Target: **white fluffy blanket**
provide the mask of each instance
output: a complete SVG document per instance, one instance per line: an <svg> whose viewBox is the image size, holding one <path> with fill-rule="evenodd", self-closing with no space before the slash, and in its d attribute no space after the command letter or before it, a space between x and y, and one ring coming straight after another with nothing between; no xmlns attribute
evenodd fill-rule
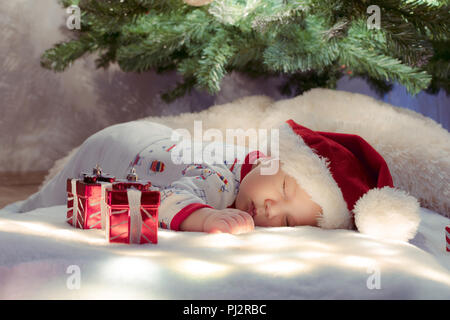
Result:
<svg viewBox="0 0 450 320"><path fill-rule="evenodd" d="M416 113L385 104L363 95L323 89L314 89L297 98L275 102L264 96L247 97L226 105L212 107L197 114L185 114L170 117L142 119L162 123L171 127L192 129L193 120L203 120L203 129L214 128L270 128L279 121L291 118L297 122L315 130L343 132L359 134L375 147L386 159L393 175L395 185L409 192L420 199L423 205L433 210L421 209L422 220L416 237L408 243L377 239L348 230L325 230L309 227L281 228L256 228L255 232L239 235L218 235L160 230L158 245L130 245L108 244L99 230L76 230L65 222L65 206L38 209L20 214L16 214L19 202L0 211L0 298L93 298L204 299L308 299L318 298L367 299L377 298L390 299L450 299L450 254L445 252L444 226L450 224L450 183L450 134L435 122ZM57 173L76 150L59 160L49 174L49 178ZM80 270L80 288L73 288L73 270Z"/></svg>
<svg viewBox="0 0 450 320"><path fill-rule="evenodd" d="M14 206L0 211L0 299L232 299L450 299L450 253L445 252L443 227L450 223L449 219L425 209L421 211L422 221L417 236L410 243L385 241L346 230L327 230L310 227L257 228L254 232L240 235L181 232L159 229L158 244L135 245L109 244L100 230L87 230L75 229L65 222L65 206L55 206L20 214L14 213Z"/></svg>

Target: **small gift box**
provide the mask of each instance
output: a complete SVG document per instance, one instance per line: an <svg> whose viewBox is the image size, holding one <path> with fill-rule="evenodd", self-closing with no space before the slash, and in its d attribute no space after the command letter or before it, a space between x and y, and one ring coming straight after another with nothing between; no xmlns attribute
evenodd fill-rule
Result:
<svg viewBox="0 0 450 320"><path fill-rule="evenodd" d="M112 186L112 182L114 182L115 178L109 175L102 174L101 170L98 165L97 165L92 174L81 173L82 179L67 179L67 186L66 186L68 195L67 200L67 222L76 228L87 229L104 229L106 220L106 189Z"/></svg>
<svg viewBox="0 0 450 320"><path fill-rule="evenodd" d="M128 175L126 180L117 180L107 192L107 206L108 210L106 222L106 237L110 242L129 243L157 243L158 215L158 210L160 203L160 191L150 191L151 182L139 181L134 170L132 170L132 174Z"/></svg>
<svg viewBox="0 0 450 320"><path fill-rule="evenodd" d="M446 248L447 252L450 252L450 225L445 227L446 243Z"/></svg>

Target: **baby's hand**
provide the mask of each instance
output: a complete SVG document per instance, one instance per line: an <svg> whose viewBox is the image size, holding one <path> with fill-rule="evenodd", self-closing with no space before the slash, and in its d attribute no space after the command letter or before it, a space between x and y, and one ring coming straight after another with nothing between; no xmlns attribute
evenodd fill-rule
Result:
<svg viewBox="0 0 450 320"><path fill-rule="evenodd" d="M238 234L248 232L254 230L254 223L253 219L247 212L236 209L230 208L220 210L214 209L209 209L210 211L206 217L203 224L203 231L210 233L225 233Z"/></svg>

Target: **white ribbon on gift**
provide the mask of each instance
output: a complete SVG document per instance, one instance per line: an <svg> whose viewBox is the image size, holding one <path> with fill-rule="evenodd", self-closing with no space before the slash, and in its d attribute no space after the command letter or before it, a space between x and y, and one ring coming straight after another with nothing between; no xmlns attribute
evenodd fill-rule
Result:
<svg viewBox="0 0 450 320"><path fill-rule="evenodd" d="M450 251L450 226L448 226L445 228L446 240L446 250L449 251Z"/></svg>
<svg viewBox="0 0 450 320"><path fill-rule="evenodd" d="M130 222L129 231L130 229L129 238L129 243L140 243L142 223L143 223L142 219L141 210L141 191L133 188L127 189L127 194L130 213L129 212L130 219L129 224Z"/></svg>
<svg viewBox="0 0 450 320"><path fill-rule="evenodd" d="M107 190L111 188L112 187L112 183L106 182L102 182L101 185L101 197L100 201L101 211L101 222L102 230L105 230L107 227L107 221L109 218L107 219L108 214L107 199Z"/></svg>
<svg viewBox="0 0 450 320"><path fill-rule="evenodd" d="M76 186L77 179L71 179L71 191L73 195L73 200L72 219L72 224L75 228L77 223L78 209L78 200Z"/></svg>

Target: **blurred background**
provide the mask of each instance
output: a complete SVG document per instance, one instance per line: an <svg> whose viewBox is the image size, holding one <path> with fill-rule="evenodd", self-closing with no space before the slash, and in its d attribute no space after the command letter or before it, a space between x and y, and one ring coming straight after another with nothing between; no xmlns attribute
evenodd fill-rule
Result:
<svg viewBox="0 0 450 320"><path fill-rule="evenodd" d="M220 91L215 95L193 89L191 93L170 103L164 102L158 95L183 78L174 71L162 75L152 71L144 73L125 73L116 65L111 65L108 70L96 69L93 56L87 56L78 60L63 73L57 73L40 67L40 58L44 51L56 43L67 39L69 31L64 27L68 15L56 0L15 0L0 2L0 108L0 207L15 200L23 199L36 190L43 177L56 160L64 156L73 148L81 144L88 136L110 125L150 116L160 116L199 111L214 105L227 103L244 96L253 95L267 95L276 100L288 98L294 95L281 95L276 87L282 83L283 77L269 77L254 79L235 71L225 76ZM450 97L442 90L435 95L421 92L415 96L409 95L403 86L394 83L392 92L379 96L364 79L345 76L338 81L337 90L362 93L391 104L417 111L435 120L448 130L450 129Z"/></svg>

